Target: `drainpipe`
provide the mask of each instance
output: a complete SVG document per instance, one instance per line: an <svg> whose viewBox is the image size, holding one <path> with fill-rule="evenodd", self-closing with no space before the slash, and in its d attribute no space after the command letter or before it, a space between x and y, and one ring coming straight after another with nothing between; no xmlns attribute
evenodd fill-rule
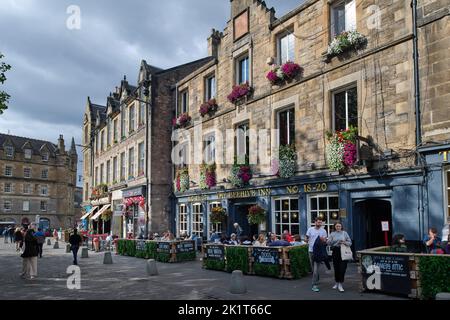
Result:
<svg viewBox="0 0 450 320"><path fill-rule="evenodd" d="M418 46L417 23L417 0L412 0L411 6L412 6L413 35L413 50L414 72L414 87L415 105L416 127L416 147L420 146L422 142L421 124L420 103L420 93L419 70L419 59Z"/></svg>
<svg viewBox="0 0 450 320"><path fill-rule="evenodd" d="M176 197L174 196L173 198L175 203L171 204L171 208L173 208L174 216L170 218L175 225L173 230L175 230L174 234L177 234L177 212ZM175 85L175 117L177 116L178 104L178 81ZM173 186L173 182L175 178L175 167L172 162L171 171L172 177L170 186ZM175 141L171 141L172 145L171 154L175 146ZM172 127L172 131L173 133L173 129ZM171 219L173 218L174 220Z"/></svg>

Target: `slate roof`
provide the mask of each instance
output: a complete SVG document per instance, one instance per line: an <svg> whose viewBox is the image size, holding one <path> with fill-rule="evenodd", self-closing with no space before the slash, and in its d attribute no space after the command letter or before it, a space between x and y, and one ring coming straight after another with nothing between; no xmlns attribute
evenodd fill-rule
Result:
<svg viewBox="0 0 450 320"><path fill-rule="evenodd" d="M0 150L3 150L4 144L7 140L11 141L14 148L14 152L20 153L24 151L22 148L25 144L25 143L29 142L33 151L33 154L40 154L41 147L45 144L48 146L50 152L56 153L57 149L57 145L53 144L52 142L23 137L5 134L0 134Z"/></svg>

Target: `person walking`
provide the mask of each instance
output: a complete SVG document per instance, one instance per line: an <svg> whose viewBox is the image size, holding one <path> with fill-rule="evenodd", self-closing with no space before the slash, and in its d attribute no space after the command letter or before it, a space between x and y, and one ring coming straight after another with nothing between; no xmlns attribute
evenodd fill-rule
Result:
<svg viewBox="0 0 450 320"><path fill-rule="evenodd" d="M34 229L28 229L24 238L24 250L21 256L23 259L23 266L21 276L24 279L28 278L33 281L37 276L37 258L38 254L37 241L36 237L34 235Z"/></svg>
<svg viewBox="0 0 450 320"><path fill-rule="evenodd" d="M318 249L322 249L317 244L325 244L327 240L327 234L326 230L322 226L322 219L316 218L314 227L309 228L306 234L306 240L308 244L309 248L308 249L311 266L313 272L312 287L312 291L319 292L318 284L320 276L319 274L321 261L317 261L314 257L314 250L315 246L316 248L316 257L319 252L317 252Z"/></svg>
<svg viewBox="0 0 450 320"><path fill-rule="evenodd" d="M42 258L43 248L43 246L45 242L45 234L43 233L41 228L38 228L38 231L34 234L37 240L38 248L38 255L41 259Z"/></svg>
<svg viewBox="0 0 450 320"><path fill-rule="evenodd" d="M15 230L14 226L10 226L8 229L8 234L10 242L11 243L15 242L14 241L14 236Z"/></svg>
<svg viewBox="0 0 450 320"><path fill-rule="evenodd" d="M342 244L349 247L353 244L347 232L343 230L343 225L338 221L334 226L334 230L330 235L326 243L331 247L332 253L332 258L334 270L335 280L335 284L332 289L338 289L339 292L344 292L343 286L345 275L347 268L347 260L343 260L341 254L341 250Z"/></svg>
<svg viewBox="0 0 450 320"><path fill-rule="evenodd" d="M15 232L14 233L14 242L16 245L16 251L19 252L21 247L22 247L22 243L24 239L22 231L20 228L16 228Z"/></svg>
<svg viewBox="0 0 450 320"><path fill-rule="evenodd" d="M77 233L77 229L75 228L74 227L73 233L69 238L69 242L71 246L71 250L73 254L73 264L75 265L79 264L77 262L77 256L80 245L81 247L82 240L81 236Z"/></svg>

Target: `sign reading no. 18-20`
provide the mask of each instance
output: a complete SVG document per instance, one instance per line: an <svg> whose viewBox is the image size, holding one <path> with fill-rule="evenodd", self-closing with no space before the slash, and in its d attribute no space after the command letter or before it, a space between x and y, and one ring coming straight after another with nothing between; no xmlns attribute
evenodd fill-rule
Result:
<svg viewBox="0 0 450 320"><path fill-rule="evenodd" d="M305 193L316 192L324 192L328 190L328 185L325 183L318 183L314 184L305 184L304 187L304 191Z"/></svg>

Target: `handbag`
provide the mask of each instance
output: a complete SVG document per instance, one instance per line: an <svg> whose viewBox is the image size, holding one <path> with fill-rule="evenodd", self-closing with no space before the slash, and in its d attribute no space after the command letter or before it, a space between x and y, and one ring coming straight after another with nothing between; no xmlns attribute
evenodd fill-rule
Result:
<svg viewBox="0 0 450 320"><path fill-rule="evenodd" d="M346 244L341 244L341 257L343 261L352 260L353 258L353 254L351 249L350 246L344 245Z"/></svg>

